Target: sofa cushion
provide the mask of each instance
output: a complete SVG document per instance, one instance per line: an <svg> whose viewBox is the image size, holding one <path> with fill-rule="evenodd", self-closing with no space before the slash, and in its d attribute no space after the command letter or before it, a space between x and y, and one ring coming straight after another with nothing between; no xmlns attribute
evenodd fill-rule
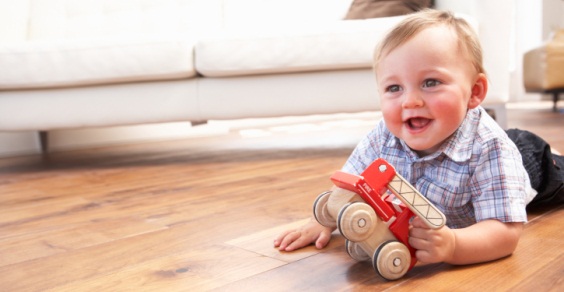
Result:
<svg viewBox="0 0 564 292"><path fill-rule="evenodd" d="M195 46L195 62L196 70L201 74L208 77L221 77L260 74L301 72L310 71L361 68L370 68L372 64L372 57L374 48L377 43L390 28L404 18L403 16L396 17L328 22L307 27L266 28L262 31L258 30L244 34L225 32L220 36L203 39Z"/></svg>
<svg viewBox="0 0 564 292"><path fill-rule="evenodd" d="M158 80L176 78L188 78L196 75L193 64L194 41L180 41L178 37L133 38L127 39L122 37L101 39L21 42L4 44L0 48L0 67L5 69L0 70L0 89L42 88L49 87L74 86L152 80Z"/></svg>
<svg viewBox="0 0 564 292"><path fill-rule="evenodd" d="M429 8L433 5L431 0L354 0L351 4L350 9L344 19L361 19L383 17L395 16L408 14L425 8Z"/></svg>

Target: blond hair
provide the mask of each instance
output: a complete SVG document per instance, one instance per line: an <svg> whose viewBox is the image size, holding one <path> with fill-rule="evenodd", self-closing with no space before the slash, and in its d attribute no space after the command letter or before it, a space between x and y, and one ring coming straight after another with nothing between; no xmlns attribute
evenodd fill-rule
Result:
<svg viewBox="0 0 564 292"><path fill-rule="evenodd" d="M398 24L394 29L389 32L376 48L374 55L374 67L375 69L383 57L396 48L409 40L419 32L429 27L441 25L452 28L458 37L458 42L459 48L462 48L469 58L478 73L486 73L483 64L482 48L478 37L476 33L466 20L454 16L451 12L431 9L425 9L412 14Z"/></svg>

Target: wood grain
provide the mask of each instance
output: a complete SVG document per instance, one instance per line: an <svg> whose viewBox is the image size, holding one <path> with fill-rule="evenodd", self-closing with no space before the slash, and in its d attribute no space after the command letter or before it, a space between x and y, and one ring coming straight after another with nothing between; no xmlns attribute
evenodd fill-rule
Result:
<svg viewBox="0 0 564 292"><path fill-rule="evenodd" d="M344 239L336 232L328 248L319 251L312 246L293 253L280 252L272 246L274 237L284 230L301 226L312 214L312 204L318 194L331 186L329 176L342 165L360 138L371 129L380 115L372 114L329 116L302 124L267 124L258 128L233 128L229 133L183 140L145 143L52 153L46 156L25 156L0 159L0 291L284 291L465 290L560 291L564 289L564 209L556 207L529 214L530 221L514 255L500 260L471 266L418 265L399 281L386 281L378 277L369 263L353 261L344 250ZM508 113L509 126L531 130L547 140L557 149L564 153L564 115L552 112L550 103L539 103L539 107L511 107ZM241 135L241 131L257 131L268 134L253 138Z"/></svg>

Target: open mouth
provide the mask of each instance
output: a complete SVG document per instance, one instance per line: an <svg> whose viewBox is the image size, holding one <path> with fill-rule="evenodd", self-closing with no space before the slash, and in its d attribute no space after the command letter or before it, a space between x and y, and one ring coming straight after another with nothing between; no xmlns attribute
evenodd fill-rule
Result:
<svg viewBox="0 0 564 292"><path fill-rule="evenodd" d="M406 121L406 124L410 130L416 131L421 130L428 126L431 122L432 120L430 119L418 117L414 118L411 118Z"/></svg>

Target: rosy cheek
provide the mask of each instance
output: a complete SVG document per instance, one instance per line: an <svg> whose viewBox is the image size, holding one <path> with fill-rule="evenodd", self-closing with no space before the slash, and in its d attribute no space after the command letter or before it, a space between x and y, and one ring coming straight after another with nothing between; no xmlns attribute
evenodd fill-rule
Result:
<svg viewBox="0 0 564 292"><path fill-rule="evenodd" d="M453 114L454 114L458 111L462 110L462 104L457 102L452 101L452 99L449 99L445 100L437 100L428 105L436 112L449 112Z"/></svg>
<svg viewBox="0 0 564 292"><path fill-rule="evenodd" d="M397 131L401 128L403 123L402 120L401 113L395 111L382 109L383 117L388 129L390 129L394 134L398 134Z"/></svg>
<svg viewBox="0 0 564 292"><path fill-rule="evenodd" d="M401 106L402 105L395 101L385 101L381 102L381 110L386 120L391 119L400 119L401 121L401 110L402 110Z"/></svg>

